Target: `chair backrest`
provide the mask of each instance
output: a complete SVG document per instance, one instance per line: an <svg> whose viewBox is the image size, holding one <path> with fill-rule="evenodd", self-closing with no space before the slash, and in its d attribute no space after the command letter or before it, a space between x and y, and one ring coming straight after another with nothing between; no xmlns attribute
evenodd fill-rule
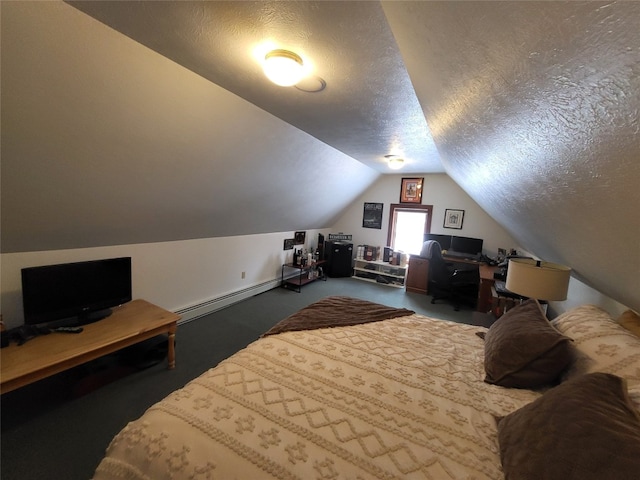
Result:
<svg viewBox="0 0 640 480"><path fill-rule="evenodd" d="M439 242L432 240L427 240L423 245L420 256L427 258L429 258L429 281L441 284L448 282L451 274L442 255L442 250Z"/></svg>
<svg viewBox="0 0 640 480"><path fill-rule="evenodd" d="M431 259L435 252L441 254L441 247L438 241L432 240L428 240L424 242L420 253L420 257Z"/></svg>

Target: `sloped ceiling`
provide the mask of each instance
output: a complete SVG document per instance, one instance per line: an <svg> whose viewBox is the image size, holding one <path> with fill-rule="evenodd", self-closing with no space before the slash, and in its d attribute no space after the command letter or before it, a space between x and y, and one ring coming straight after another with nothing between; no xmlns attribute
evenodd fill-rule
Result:
<svg viewBox="0 0 640 480"><path fill-rule="evenodd" d="M380 2L318 1L69 1L68 3L142 44L184 66L372 168L383 173L390 172L384 155L398 155L405 159L404 173L440 173L444 171L419 103ZM308 79L297 87L314 90L322 78L327 88L317 93L304 92L298 88L281 88L268 81L262 71L262 59L270 48L286 48L298 53L312 69Z"/></svg>
<svg viewBox="0 0 640 480"><path fill-rule="evenodd" d="M252 184L265 177L264 159L248 148L239 167L233 168L233 146L248 140L234 131L250 116L254 118L251 132L275 128L278 140L296 138L292 155L287 143L267 147L267 156L279 150L286 159L254 201L276 203L259 211L257 217L237 216L225 231L245 232L273 227L272 231L291 229L282 205L295 205L302 191L318 191L313 181L300 189L281 172L298 172L301 165L293 159L307 148L337 169L322 194L329 212L315 227L325 226L349 199L338 178L358 179L352 193L366 187L380 173L387 173L383 155L400 152L408 161L406 172L424 173L445 171L525 248L540 258L570 265L576 277L618 301L640 311L640 191L637 187L640 179L640 61L640 2L69 2L70 5L166 57L221 88L214 92L186 73L177 75L171 68L127 43L94 28L69 35L69 48L78 49L78 63L65 66L81 70L109 91L115 69L127 66L136 80L150 69L173 77L156 81L161 94L177 95L176 104L195 105L204 94L203 111L225 99L209 122L223 123L224 110L251 109L234 119L230 141L210 145L226 179L255 168ZM328 86L320 93L274 87L263 78L257 61L250 57L251 46L265 38L308 57ZM193 201L197 221L224 223L225 217L213 214L222 197L232 212L251 206L237 193L242 183L214 181L216 174L196 162L197 176L214 183L179 181L182 188L195 186L194 198L206 195L205 207ZM3 9L3 157L5 148L5 31L7 27ZM95 45L107 39L125 58L120 64ZM136 103L154 111L145 101L148 78L137 91ZM186 169L194 168L191 150L180 150ZM42 30L53 29L60 19L42 16ZM5 168L3 164L3 231L5 227ZM161 178L158 191L165 191L172 175ZM160 135L170 135L171 121L165 122ZM240 103L232 95L247 100L262 112ZM261 116L267 113L287 123L280 124ZM94 43L85 49L75 43L87 42L88 35ZM81 19L66 28L86 28ZM24 76L43 74L37 69L23 71ZM173 125L186 121L183 109ZM10 66L21 65L18 52ZM261 228L245 227L254 219ZM208 192L210 184L224 194ZM108 99L116 102L115 86ZM31 93L41 87L34 79ZM38 182L46 188L45 174ZM36 118L18 117L22 123ZM156 231L165 219L161 214Z"/></svg>
<svg viewBox="0 0 640 480"><path fill-rule="evenodd" d="M640 2L384 2L384 8L448 174L528 251L543 259L572 266L574 276L624 304L640 309L640 52Z"/></svg>
<svg viewBox="0 0 640 480"><path fill-rule="evenodd" d="M433 162L438 159L446 172L529 251L543 259L573 266L575 276L625 304L640 308L640 192L637 188L640 169L640 2L352 2L167 2L163 5L129 2L116 8L108 2L71 2L79 8L373 168L385 171L381 158L394 139L413 162L414 171L438 171ZM301 49L317 62L317 73L327 79L327 91L310 95L315 103L312 116L287 99L287 91L260 90L258 62L248 62L239 53L249 45L257 43L268 34L278 38L285 45ZM424 114L416 118L416 96ZM622 252L616 256L603 254L603 250Z"/></svg>
<svg viewBox="0 0 640 480"><path fill-rule="evenodd" d="M262 109L104 25L63 2L2 2L2 179L2 253L79 248L327 228L381 174Z"/></svg>

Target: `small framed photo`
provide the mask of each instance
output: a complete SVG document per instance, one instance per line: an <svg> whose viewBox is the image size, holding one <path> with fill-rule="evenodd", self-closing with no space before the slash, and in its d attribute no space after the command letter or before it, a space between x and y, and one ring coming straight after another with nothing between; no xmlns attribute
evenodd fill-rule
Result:
<svg viewBox="0 0 640 480"><path fill-rule="evenodd" d="M405 203L422 204L422 194L424 178L402 178L401 186L400 199L400 203Z"/></svg>
<svg viewBox="0 0 640 480"><path fill-rule="evenodd" d="M296 231L294 235L295 246L296 245L303 245L305 242L306 232L304 231Z"/></svg>
<svg viewBox="0 0 640 480"><path fill-rule="evenodd" d="M284 250L290 250L294 248L295 239L291 238L292 239L284 239Z"/></svg>
<svg viewBox="0 0 640 480"><path fill-rule="evenodd" d="M462 229L464 215L465 211L456 209L446 209L445 214L443 227L446 228L458 229Z"/></svg>

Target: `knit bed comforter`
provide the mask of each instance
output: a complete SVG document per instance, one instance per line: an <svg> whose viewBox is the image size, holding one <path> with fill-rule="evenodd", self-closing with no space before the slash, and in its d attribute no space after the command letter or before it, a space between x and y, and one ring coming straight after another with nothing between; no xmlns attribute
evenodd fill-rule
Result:
<svg viewBox="0 0 640 480"><path fill-rule="evenodd" d="M540 394L533 391L500 387L484 383L483 341L476 333L487 329L427 317L404 310L398 317L391 310L388 317L349 325L323 326L310 330L280 328L243 349L150 408L142 417L128 424L113 440L96 472L94 479L368 479L502 479L495 417L501 417L536 399ZM357 304L365 310L369 302L353 301L350 308L343 303L344 315L359 317ZM313 308L321 312L337 299L329 297ZM351 303L342 296L337 302Z"/></svg>

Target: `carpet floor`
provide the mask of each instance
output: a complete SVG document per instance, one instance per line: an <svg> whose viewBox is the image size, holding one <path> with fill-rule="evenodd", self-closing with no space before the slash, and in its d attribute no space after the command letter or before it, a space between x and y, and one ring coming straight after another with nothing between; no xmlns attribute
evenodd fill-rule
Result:
<svg viewBox="0 0 640 480"><path fill-rule="evenodd" d="M432 306L429 296L405 292L405 290L347 278L329 278L326 282L318 281L303 287L299 294L279 287L197 319L178 325L176 339L176 368L168 371L164 362L143 369L123 364L117 356L109 356L8 393L0 397L1 423L0 477L4 480L87 479L91 478L110 441L128 422L137 418L149 407L202 373L257 339L276 323L309 304L330 295L345 295L397 307L403 307L431 317L472 324L472 311L466 308L456 312L445 301Z"/></svg>

